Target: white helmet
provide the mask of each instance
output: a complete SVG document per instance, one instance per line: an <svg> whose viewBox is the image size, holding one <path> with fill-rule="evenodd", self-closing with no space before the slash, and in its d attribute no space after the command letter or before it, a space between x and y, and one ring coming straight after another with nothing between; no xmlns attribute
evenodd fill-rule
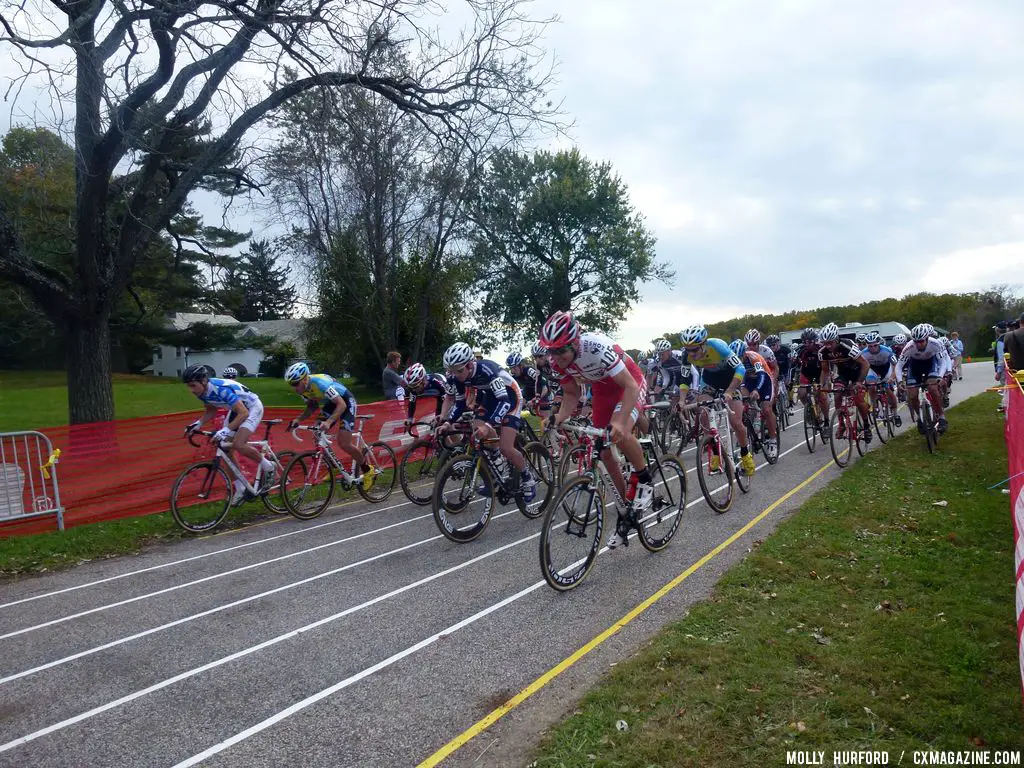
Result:
<svg viewBox="0 0 1024 768"><path fill-rule="evenodd" d="M449 347L444 354L443 359L443 364L446 369L452 369L466 364L474 359L474 353L468 344L461 342L457 342Z"/></svg>
<svg viewBox="0 0 1024 768"><path fill-rule="evenodd" d="M238 371L232 366L228 366L223 369L222 374L222 378L231 379L236 379L238 375Z"/></svg>
<svg viewBox="0 0 1024 768"><path fill-rule="evenodd" d="M405 383L411 387L415 387L426 380L426 371L424 367L421 363L414 363L408 367L403 376Z"/></svg>
<svg viewBox="0 0 1024 768"><path fill-rule="evenodd" d="M915 326L911 331L911 338L916 341L925 340L929 338L932 330L931 326L926 323L922 323Z"/></svg>
<svg viewBox="0 0 1024 768"><path fill-rule="evenodd" d="M869 344L867 345L881 344L883 340L879 333L875 331L869 331L864 334L864 343Z"/></svg>
<svg viewBox="0 0 1024 768"><path fill-rule="evenodd" d="M702 325L696 324L688 327L681 332L681 341L684 346L696 346L702 344L707 340L708 336L707 329Z"/></svg>
<svg viewBox="0 0 1024 768"><path fill-rule="evenodd" d="M539 342L535 342L531 350L533 357L542 357L546 355L546 350Z"/></svg>
<svg viewBox="0 0 1024 768"><path fill-rule="evenodd" d="M304 362L298 362L290 366L285 372L284 379L289 382L294 382L299 381L310 375L310 367Z"/></svg>
<svg viewBox="0 0 1024 768"><path fill-rule="evenodd" d="M668 340L664 339L660 339L655 343L655 348L657 352L671 351L671 344Z"/></svg>
<svg viewBox="0 0 1024 768"><path fill-rule="evenodd" d="M755 328L752 328L747 331L744 337L745 342L750 345L759 345L761 341L762 336L759 330Z"/></svg>
<svg viewBox="0 0 1024 768"><path fill-rule="evenodd" d="M830 322L822 327L819 333L819 340L824 343L826 342L835 341L838 337L838 326L834 323Z"/></svg>
<svg viewBox="0 0 1024 768"><path fill-rule="evenodd" d="M908 340L906 334L899 333L893 336L892 343L895 345L906 344Z"/></svg>
<svg viewBox="0 0 1024 768"><path fill-rule="evenodd" d="M855 340L857 344L862 344L866 342L867 334L863 332L857 332L855 336Z"/></svg>

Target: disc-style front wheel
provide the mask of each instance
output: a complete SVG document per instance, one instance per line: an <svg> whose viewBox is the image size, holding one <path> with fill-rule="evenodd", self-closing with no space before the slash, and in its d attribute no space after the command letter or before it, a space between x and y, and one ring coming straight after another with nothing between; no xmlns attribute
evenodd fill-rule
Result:
<svg viewBox="0 0 1024 768"><path fill-rule="evenodd" d="M541 569L546 582L556 591L567 591L577 586L588 574L600 550L604 516L604 500L593 477L582 474L563 484L546 511L542 525L539 552Z"/></svg>
<svg viewBox="0 0 1024 768"><path fill-rule="evenodd" d="M229 512L232 493L232 483L219 461L206 461L191 465L181 473L171 490L171 510L174 520L184 529L194 533L206 532L218 526L225 518Z"/></svg>
<svg viewBox="0 0 1024 768"><path fill-rule="evenodd" d="M667 456L662 459L652 473L654 484L654 494L652 506L638 522L638 540L648 550L654 552L664 549L676 533L681 522L687 498L686 471L681 461L676 456Z"/></svg>

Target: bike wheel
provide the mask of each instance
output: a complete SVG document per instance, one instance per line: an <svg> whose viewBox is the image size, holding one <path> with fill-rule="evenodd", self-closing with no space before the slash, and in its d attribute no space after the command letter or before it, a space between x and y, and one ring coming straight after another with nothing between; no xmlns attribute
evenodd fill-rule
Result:
<svg viewBox="0 0 1024 768"><path fill-rule="evenodd" d="M831 453L836 464L842 468L848 465L854 449L854 437L841 411L835 410L832 415L831 422L831 438L829 442ZM844 425L842 431L839 430L840 425Z"/></svg>
<svg viewBox="0 0 1024 768"><path fill-rule="evenodd" d="M546 510L541 531L539 553L541 569L546 582L556 591L567 591L577 586L589 573L600 549L605 510L604 499L593 476L581 474L563 485Z"/></svg>
<svg viewBox="0 0 1024 768"><path fill-rule="evenodd" d="M643 547L653 553L665 548L678 530L686 504L687 492L685 468L677 457L667 456L659 462L652 473L655 488L652 506L637 524L638 538Z"/></svg>
<svg viewBox="0 0 1024 768"><path fill-rule="evenodd" d="M284 502L289 512L299 520L313 520L324 512L332 500L336 484L334 467L326 460L320 451L310 451L296 454L285 468Z"/></svg>
<svg viewBox="0 0 1024 768"><path fill-rule="evenodd" d="M430 504L432 498L434 482L444 459L444 453L435 440L427 438L414 441L399 463L398 475L401 486L407 498L414 504L422 506Z"/></svg>
<svg viewBox="0 0 1024 768"><path fill-rule="evenodd" d="M805 438L805 442L810 453L815 453L818 431L817 421L813 409L809 406L805 406L803 422Z"/></svg>
<svg viewBox="0 0 1024 768"><path fill-rule="evenodd" d="M536 519L544 513L553 491L558 486L555 480L553 464L548 449L539 442L531 442L526 445L523 454L537 482L536 495L533 501L526 502L521 493L515 496L516 503L521 513L529 519Z"/></svg>
<svg viewBox="0 0 1024 768"><path fill-rule="evenodd" d="M858 411L854 410L854 414L850 418L852 423L855 427L856 431L855 436L855 445L859 456L863 456L866 451L866 445L862 435L865 429L865 425L863 424L863 420ZM870 429L870 425L866 425L866 429Z"/></svg>
<svg viewBox="0 0 1024 768"><path fill-rule="evenodd" d="M886 425L891 423L891 412L887 404L881 404L879 408L878 412L872 412L871 416L874 429L881 443L884 444L888 443L889 435Z"/></svg>
<svg viewBox="0 0 1024 768"><path fill-rule="evenodd" d="M560 483L564 484L576 478L586 471L585 463L589 455L590 448L584 444L578 443L563 452L559 472Z"/></svg>
<svg viewBox="0 0 1024 768"><path fill-rule="evenodd" d="M769 465L775 465L778 461L779 454L781 451L781 439L782 433L781 422L777 416L776 441L776 449L774 457L771 456L768 449L769 434L767 425L762 421L760 441L761 445L762 453Z"/></svg>
<svg viewBox="0 0 1024 768"><path fill-rule="evenodd" d="M731 508L733 497L734 472L731 457L720 451L713 440L707 436L702 436L698 441L696 447L697 474L702 493L709 506L718 513L725 513ZM711 456L719 456L720 464L718 471L713 474L711 470Z"/></svg>
<svg viewBox="0 0 1024 768"><path fill-rule="evenodd" d="M450 540L459 543L472 541L482 534L492 514L495 504L495 484L485 463L477 455L461 454L451 458L439 472L434 488L432 507L435 522L443 535ZM478 482L484 485L488 495L478 495L476 487Z"/></svg>
<svg viewBox="0 0 1024 768"><path fill-rule="evenodd" d="M357 492L367 501L375 503L385 500L392 494L395 484L398 464L393 449L384 442L375 442L368 445L368 450L370 469L374 474L374 481L369 489L364 489L361 482L356 484Z"/></svg>
<svg viewBox="0 0 1024 768"><path fill-rule="evenodd" d="M284 481L286 476L284 470L287 465L295 454L295 451L283 451L276 454L276 461L274 469L278 476L276 484L266 493L261 495L264 505L271 511L277 514L288 514L288 510L283 497Z"/></svg>
<svg viewBox="0 0 1024 768"><path fill-rule="evenodd" d="M937 437L936 433L932 407L926 396L925 396L921 405L921 418L924 423L926 443L929 453L934 453L937 447Z"/></svg>
<svg viewBox="0 0 1024 768"><path fill-rule="evenodd" d="M184 530L197 533L208 531L219 525L228 514L233 491L232 482L225 470L218 461L206 461L194 464L186 468L173 484L171 495L171 512L174 519Z"/></svg>

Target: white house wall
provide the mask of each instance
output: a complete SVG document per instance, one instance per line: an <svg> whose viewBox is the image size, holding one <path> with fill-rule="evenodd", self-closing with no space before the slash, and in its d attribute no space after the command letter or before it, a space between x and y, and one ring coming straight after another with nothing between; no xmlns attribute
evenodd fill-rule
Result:
<svg viewBox="0 0 1024 768"><path fill-rule="evenodd" d="M153 376L178 377L187 365L203 364L212 367L218 375L228 366L240 363L245 366L248 374L258 373L260 363L264 358L263 352L255 349L209 351L205 352L193 351L188 353L186 361L184 349L160 345L161 355L153 355Z"/></svg>

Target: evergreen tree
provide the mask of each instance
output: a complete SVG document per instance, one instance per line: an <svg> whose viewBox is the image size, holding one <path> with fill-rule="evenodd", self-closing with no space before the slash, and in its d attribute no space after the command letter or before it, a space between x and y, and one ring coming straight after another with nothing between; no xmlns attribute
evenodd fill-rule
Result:
<svg viewBox="0 0 1024 768"><path fill-rule="evenodd" d="M277 320L290 317L296 298L296 290L288 284L288 269L277 265L277 255L267 240L256 240L251 243L250 249L243 259L238 270L241 292L241 302L236 317L241 321Z"/></svg>

